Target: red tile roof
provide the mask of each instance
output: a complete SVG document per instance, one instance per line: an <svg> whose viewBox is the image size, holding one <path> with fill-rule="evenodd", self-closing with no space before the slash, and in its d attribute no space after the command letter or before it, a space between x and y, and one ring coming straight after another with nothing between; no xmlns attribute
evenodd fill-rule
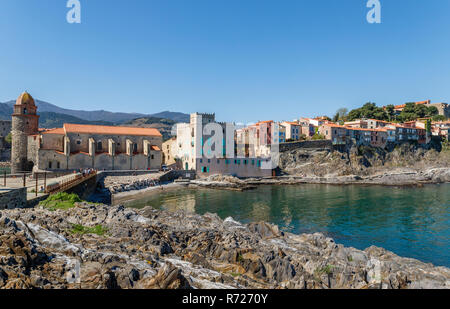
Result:
<svg viewBox="0 0 450 309"><path fill-rule="evenodd" d="M77 133L88 134L111 135L121 135L144 136L162 136L158 129L152 128L123 127L115 126L86 125L74 124L64 124L64 129L66 133Z"/></svg>
<svg viewBox="0 0 450 309"><path fill-rule="evenodd" d="M63 128L59 128L55 129L51 129L43 131L42 134L52 134L65 135L65 132Z"/></svg>

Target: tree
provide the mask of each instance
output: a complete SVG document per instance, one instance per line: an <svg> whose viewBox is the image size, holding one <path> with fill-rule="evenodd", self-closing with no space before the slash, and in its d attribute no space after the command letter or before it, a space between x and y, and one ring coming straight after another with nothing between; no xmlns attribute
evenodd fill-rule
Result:
<svg viewBox="0 0 450 309"><path fill-rule="evenodd" d="M381 120L388 120L389 118L388 114L387 113L383 108L379 107L377 107L375 103L369 102L365 104L361 108L353 110L348 113L347 120L352 121L358 119L365 118Z"/></svg>
<svg viewBox="0 0 450 309"><path fill-rule="evenodd" d="M437 122L444 121L447 119L445 116L441 115L436 115L432 117L432 120Z"/></svg>
<svg viewBox="0 0 450 309"><path fill-rule="evenodd" d="M424 105L415 105L414 111L418 118L423 118L427 116L429 112L429 109Z"/></svg>
<svg viewBox="0 0 450 309"><path fill-rule="evenodd" d="M345 120L345 116L346 117L348 113L348 109L346 108L341 108L337 110L337 114L339 115L339 120Z"/></svg>
<svg viewBox="0 0 450 309"><path fill-rule="evenodd" d="M389 121L391 121L395 119L395 106L391 104L392 105L387 105L385 111L386 109L387 116L388 114Z"/></svg>
<svg viewBox="0 0 450 309"><path fill-rule="evenodd" d="M429 107L428 108L428 113L427 113L429 117L435 116L439 114L439 112L436 106L431 106Z"/></svg>
<svg viewBox="0 0 450 309"><path fill-rule="evenodd" d="M5 141L9 144L11 145L12 143L12 134L11 132L5 137Z"/></svg>
<svg viewBox="0 0 450 309"><path fill-rule="evenodd" d="M338 113L336 113L332 120L334 122L338 122L340 118L340 114Z"/></svg>

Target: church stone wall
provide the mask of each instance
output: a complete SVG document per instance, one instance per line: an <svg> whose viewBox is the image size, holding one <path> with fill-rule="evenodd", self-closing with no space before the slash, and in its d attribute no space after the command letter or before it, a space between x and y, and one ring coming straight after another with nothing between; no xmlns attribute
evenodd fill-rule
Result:
<svg viewBox="0 0 450 309"><path fill-rule="evenodd" d="M78 153L69 156L69 160L68 169L74 169L76 170L82 168L94 168L94 164L93 159L90 155L83 153Z"/></svg>
<svg viewBox="0 0 450 309"><path fill-rule="evenodd" d="M49 149L58 151L63 152L64 150L64 135L54 134L42 134L42 139L41 141L42 145L42 149Z"/></svg>
<svg viewBox="0 0 450 309"><path fill-rule="evenodd" d="M162 137L152 136L139 136L111 135L85 134L71 133L67 133L70 140L70 146L71 152L84 152L89 153L89 139L91 138L95 140L96 144L96 152L108 152L109 139L112 139L115 143L116 153L126 153L126 141L130 140L137 145L137 153L144 153L144 140L149 141L151 145L155 145L162 148ZM97 149L99 143L100 141L102 145L102 149Z"/></svg>
<svg viewBox="0 0 450 309"><path fill-rule="evenodd" d="M95 156L95 161L94 168L100 170L112 170L113 168L113 157L108 154L101 154Z"/></svg>
<svg viewBox="0 0 450 309"><path fill-rule="evenodd" d="M67 158L64 154L51 150L45 150L41 149L39 150L38 151L38 164L37 162L38 169L43 170L66 170L71 168L69 167L68 169L67 162ZM51 167L50 165L51 162Z"/></svg>

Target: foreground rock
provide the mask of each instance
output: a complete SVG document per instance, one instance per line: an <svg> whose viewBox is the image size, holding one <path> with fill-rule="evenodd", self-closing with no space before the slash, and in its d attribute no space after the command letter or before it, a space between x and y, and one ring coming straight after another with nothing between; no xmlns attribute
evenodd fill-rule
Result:
<svg viewBox="0 0 450 309"><path fill-rule="evenodd" d="M147 289L186 288L401 288L450 288L450 269L431 265L412 259L402 258L381 248L372 247L362 251L351 248L346 248L321 234L306 235L295 235L281 232L277 227L266 223L241 224L231 219L222 220L215 215L209 214L202 216L180 212L174 213L147 208L138 211L121 207L110 207L103 205L78 204L73 210L51 212L43 209L21 210L9 210L0 212L0 288L143 288ZM75 224L91 228L99 226L107 230L106 234L73 234Z"/></svg>
<svg viewBox="0 0 450 309"><path fill-rule="evenodd" d="M221 189L234 190L239 190L239 191L255 189L255 186L249 185L248 180L242 180L236 177L228 175L215 174L208 177L203 178L196 180L191 180L189 183L190 186L197 186L207 188Z"/></svg>

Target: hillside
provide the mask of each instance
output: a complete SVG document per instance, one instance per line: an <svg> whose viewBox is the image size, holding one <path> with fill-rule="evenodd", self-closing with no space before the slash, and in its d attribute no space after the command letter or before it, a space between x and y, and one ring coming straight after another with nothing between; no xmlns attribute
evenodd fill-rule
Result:
<svg viewBox="0 0 450 309"><path fill-rule="evenodd" d="M57 128L62 127L64 123L82 124L103 125L114 125L114 123L105 121L90 121L78 118L73 116L51 112L41 112L40 115L39 124L40 128Z"/></svg>
<svg viewBox="0 0 450 309"><path fill-rule="evenodd" d="M171 132L173 127L177 122L173 120L155 117L140 117L142 118L137 118L127 122L126 122L121 125L128 126L137 127L154 128L158 129L163 136L163 141L168 140L172 136Z"/></svg>

